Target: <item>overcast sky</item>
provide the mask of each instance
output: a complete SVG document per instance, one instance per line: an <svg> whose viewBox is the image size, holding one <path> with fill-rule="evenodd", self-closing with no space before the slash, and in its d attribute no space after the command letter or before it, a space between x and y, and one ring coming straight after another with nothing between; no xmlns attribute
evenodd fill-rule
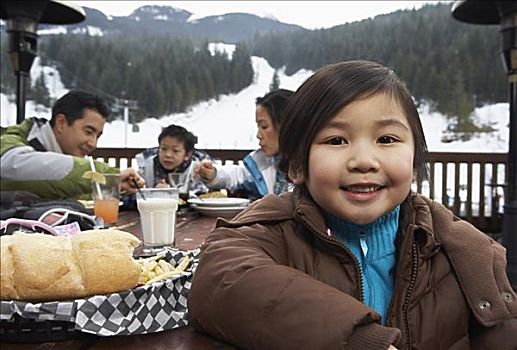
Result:
<svg viewBox="0 0 517 350"><path fill-rule="evenodd" d="M399 9L417 9L426 3L436 3L440 1L71 1L76 4L100 10L107 15L116 16L127 16L138 7L150 4L166 5L187 10L192 13L198 18L214 15L236 12L254 13L260 16L273 16L281 22L300 25L308 29L326 28L345 23L360 20L395 11Z"/></svg>

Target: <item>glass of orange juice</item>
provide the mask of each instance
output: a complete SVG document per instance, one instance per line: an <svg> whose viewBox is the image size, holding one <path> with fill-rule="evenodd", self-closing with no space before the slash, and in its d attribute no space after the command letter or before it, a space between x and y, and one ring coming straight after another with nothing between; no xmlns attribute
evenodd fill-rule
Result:
<svg viewBox="0 0 517 350"><path fill-rule="evenodd" d="M102 174L105 179L105 183L94 181L92 181L92 195L94 202L94 215L102 218L106 224L110 224L114 223L118 220L119 202L119 192L120 178L119 174Z"/></svg>

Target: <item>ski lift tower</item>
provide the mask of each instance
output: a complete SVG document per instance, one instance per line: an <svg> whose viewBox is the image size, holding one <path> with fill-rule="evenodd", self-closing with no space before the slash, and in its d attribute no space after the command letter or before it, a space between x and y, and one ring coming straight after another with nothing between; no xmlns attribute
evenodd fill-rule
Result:
<svg viewBox="0 0 517 350"><path fill-rule="evenodd" d="M517 1L483 1L461 0L453 2L452 9L452 16L459 21L476 24L499 24L502 38L502 47L501 56L504 68L507 74L509 85L509 96L510 114L509 123L510 127L507 178L503 223L503 244L507 250L507 274L511 284L515 288L517 284L517 161Z"/></svg>
<svg viewBox="0 0 517 350"><path fill-rule="evenodd" d="M84 10L79 6L63 1L49 0L21 1L2 1L0 4L0 18L6 20L7 24L7 31L9 38L9 46L8 51L14 72L17 77L17 91L16 95L17 115L17 123L21 123L25 118L25 86L33 62L37 54L37 31L39 23L48 24L70 24L80 22L86 18Z"/></svg>

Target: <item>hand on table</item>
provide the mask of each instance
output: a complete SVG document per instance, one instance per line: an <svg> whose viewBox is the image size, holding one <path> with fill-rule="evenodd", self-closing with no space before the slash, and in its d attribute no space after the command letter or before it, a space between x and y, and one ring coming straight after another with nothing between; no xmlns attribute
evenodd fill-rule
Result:
<svg viewBox="0 0 517 350"><path fill-rule="evenodd" d="M194 176L196 176L200 177L203 181L208 182L212 181L215 178L216 174L216 170L214 166L213 165L212 161L205 159L198 164L194 170Z"/></svg>

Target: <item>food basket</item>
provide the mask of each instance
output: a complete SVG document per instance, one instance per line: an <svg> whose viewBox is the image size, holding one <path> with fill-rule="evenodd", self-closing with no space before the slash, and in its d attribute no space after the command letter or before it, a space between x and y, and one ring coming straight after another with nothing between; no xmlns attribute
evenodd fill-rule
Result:
<svg viewBox="0 0 517 350"><path fill-rule="evenodd" d="M125 291L104 295L97 295L82 299L36 303L31 303L19 301L0 301L0 340L7 342L39 342L63 340L91 335L104 336L143 334L152 333L184 326L188 324L187 300L190 289L192 276L197 266L200 249L185 251L174 249L169 249L162 254L166 260L176 265L188 254L191 259L191 263L184 272L171 278Z"/></svg>

